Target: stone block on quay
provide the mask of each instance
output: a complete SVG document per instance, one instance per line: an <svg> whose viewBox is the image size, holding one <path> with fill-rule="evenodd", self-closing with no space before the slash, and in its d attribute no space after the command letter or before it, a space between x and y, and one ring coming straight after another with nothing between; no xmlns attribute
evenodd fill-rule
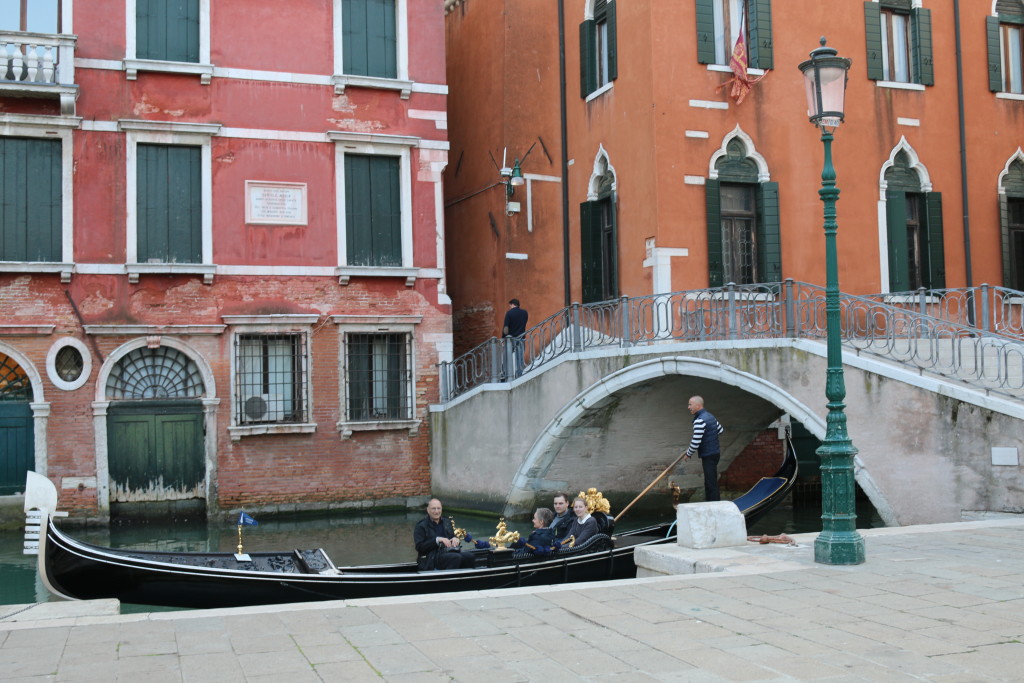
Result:
<svg viewBox="0 0 1024 683"><path fill-rule="evenodd" d="M714 502L695 503L679 505L677 511L677 522L678 544L683 547L696 549L715 548L746 545L747 536L745 519L735 504L730 501L718 501Z"/></svg>

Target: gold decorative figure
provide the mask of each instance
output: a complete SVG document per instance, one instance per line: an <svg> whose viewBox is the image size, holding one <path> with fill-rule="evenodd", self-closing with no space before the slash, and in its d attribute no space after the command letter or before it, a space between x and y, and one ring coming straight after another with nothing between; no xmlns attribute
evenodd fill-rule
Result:
<svg viewBox="0 0 1024 683"><path fill-rule="evenodd" d="M490 537L489 541L493 545L495 550L508 550L506 546L519 540L520 536L518 531L512 532L508 532L504 517L499 520L495 536Z"/></svg>
<svg viewBox="0 0 1024 683"><path fill-rule="evenodd" d="M453 530L454 535L462 541L464 541L466 537L466 532L464 528L456 527L455 525L454 518L450 515L449 519L451 523Z"/></svg>
<svg viewBox="0 0 1024 683"><path fill-rule="evenodd" d="M587 505L588 513L601 512L610 515L610 503L607 499L603 497L602 493L595 488L591 487L586 492L580 491L578 497L584 499Z"/></svg>

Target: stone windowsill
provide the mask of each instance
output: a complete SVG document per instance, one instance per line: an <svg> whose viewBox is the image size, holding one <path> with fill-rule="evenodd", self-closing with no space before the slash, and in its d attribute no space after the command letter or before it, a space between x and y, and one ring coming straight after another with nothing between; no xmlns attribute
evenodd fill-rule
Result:
<svg viewBox="0 0 1024 683"><path fill-rule="evenodd" d="M355 431L375 431L398 430L408 429L410 438L417 436L421 421L419 420L388 420L384 421L351 422L339 421L336 425L342 439L349 439Z"/></svg>
<svg viewBox="0 0 1024 683"><path fill-rule="evenodd" d="M339 277L339 285L348 285L352 277L395 277L404 278L406 287L413 286L419 274L419 269L415 268L395 267L375 267L341 266L336 268L335 274Z"/></svg>
<svg viewBox="0 0 1024 683"><path fill-rule="evenodd" d="M332 79L336 95L342 95L347 87L353 87L390 90L400 91L400 99L409 99L413 84L411 80L385 78L355 75L335 74Z"/></svg>
<svg viewBox="0 0 1024 683"><path fill-rule="evenodd" d="M248 425L238 425L227 427L232 441L238 441L244 436L274 435L289 434L306 434L315 433L317 427L317 423L292 423L288 424L270 424Z"/></svg>
<svg viewBox="0 0 1024 683"><path fill-rule="evenodd" d="M128 263L125 267L128 274L130 283L137 283L141 274L195 274L202 275L204 284L212 284L216 269L216 264L157 263Z"/></svg>
<svg viewBox="0 0 1024 683"><path fill-rule="evenodd" d="M207 85L211 82L214 70L213 64L139 59L124 59L123 64L127 80L137 80L137 76L140 71L199 75L202 84Z"/></svg>

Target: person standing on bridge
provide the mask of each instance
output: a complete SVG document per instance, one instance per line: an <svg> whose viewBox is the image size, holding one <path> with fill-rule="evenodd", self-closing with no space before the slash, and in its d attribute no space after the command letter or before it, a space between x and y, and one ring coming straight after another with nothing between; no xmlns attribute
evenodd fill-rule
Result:
<svg viewBox="0 0 1024 683"><path fill-rule="evenodd" d="M520 307L520 302L517 298L513 298L508 301L509 308L504 317L502 333L506 340L506 368L513 366L514 377L520 377L524 366L524 338L529 316L528 311Z"/></svg>
<svg viewBox="0 0 1024 683"><path fill-rule="evenodd" d="M693 416L693 432L690 444L683 457L686 461L694 454L698 455L703 468L705 495L705 501L720 501L717 470L720 458L719 435L723 433L724 429L714 416L704 408L704 399L699 396L692 396L688 402L688 410Z"/></svg>

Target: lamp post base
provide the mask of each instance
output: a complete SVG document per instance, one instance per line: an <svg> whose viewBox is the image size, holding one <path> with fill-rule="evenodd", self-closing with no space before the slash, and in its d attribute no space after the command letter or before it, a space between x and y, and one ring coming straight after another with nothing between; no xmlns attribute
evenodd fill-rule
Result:
<svg viewBox="0 0 1024 683"><path fill-rule="evenodd" d="M823 564L840 565L853 565L865 563L865 545L863 537L855 530L851 532L828 532L824 531L816 537L814 550L815 562Z"/></svg>

